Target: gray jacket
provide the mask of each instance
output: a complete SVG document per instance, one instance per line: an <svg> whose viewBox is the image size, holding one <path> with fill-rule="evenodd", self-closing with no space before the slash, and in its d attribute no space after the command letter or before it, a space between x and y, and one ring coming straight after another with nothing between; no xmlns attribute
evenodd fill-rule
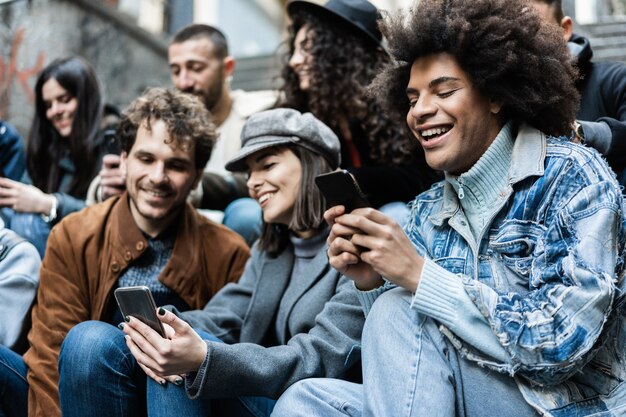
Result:
<svg viewBox="0 0 626 417"><path fill-rule="evenodd" d="M309 283L291 307L285 322L277 324L285 328L285 340L274 341L276 313L288 284L294 262L291 246L274 259L255 246L240 282L228 284L210 300L203 310L185 312L178 314L197 329L209 332L226 343L208 342L207 358L193 381L186 381L188 393L191 397L216 398L254 396L277 398L292 384L304 378L317 377L346 378L346 374L360 359L360 339L365 318L352 283L329 266L325 247L311 262L306 279Z"/></svg>
<svg viewBox="0 0 626 417"><path fill-rule="evenodd" d="M4 228L4 223L0 221L0 344L15 350L19 353L24 353L26 346L26 334L30 325L29 314L37 291L39 279L40 256L34 246L20 237L11 230Z"/></svg>

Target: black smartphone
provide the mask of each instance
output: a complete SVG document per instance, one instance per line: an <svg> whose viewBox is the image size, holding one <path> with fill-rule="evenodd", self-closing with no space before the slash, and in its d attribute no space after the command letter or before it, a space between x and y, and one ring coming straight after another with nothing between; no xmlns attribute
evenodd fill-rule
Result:
<svg viewBox="0 0 626 417"><path fill-rule="evenodd" d="M349 172L345 170L341 170L318 175L315 179L316 184L326 199L326 205L327 209L337 205L343 205L346 209L346 214L354 210L354 209L371 206L355 180Z"/></svg>
<svg viewBox="0 0 626 417"><path fill-rule="evenodd" d="M165 332L161 322L158 318L156 312L156 306L149 288L145 286L133 286L129 287L118 288L113 292L123 317L130 316L137 318L150 327L165 338Z"/></svg>
<svg viewBox="0 0 626 417"><path fill-rule="evenodd" d="M105 154L112 154L121 155L121 146L118 138L114 129L106 129L103 135L103 141Z"/></svg>

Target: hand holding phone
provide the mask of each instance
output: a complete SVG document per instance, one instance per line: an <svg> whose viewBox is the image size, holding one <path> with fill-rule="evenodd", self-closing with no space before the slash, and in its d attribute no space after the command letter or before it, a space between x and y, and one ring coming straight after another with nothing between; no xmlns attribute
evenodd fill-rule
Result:
<svg viewBox="0 0 626 417"><path fill-rule="evenodd" d="M321 191L326 200L326 205L327 209L334 206L341 205L345 206L345 212L348 213L358 208L371 206L355 180L349 172L345 170L341 170L318 175L315 179L316 184Z"/></svg>
<svg viewBox="0 0 626 417"><path fill-rule="evenodd" d="M163 326L156 313L156 306L149 288L145 286L128 287L118 288L113 292L123 317L130 316L134 317L146 324L158 333L165 339L165 332Z"/></svg>

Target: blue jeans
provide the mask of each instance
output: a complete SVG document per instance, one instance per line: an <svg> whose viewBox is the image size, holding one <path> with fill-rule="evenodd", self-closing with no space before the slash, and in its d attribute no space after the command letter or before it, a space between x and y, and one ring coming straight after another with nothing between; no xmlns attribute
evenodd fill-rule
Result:
<svg viewBox="0 0 626 417"><path fill-rule="evenodd" d="M259 237L261 232L262 218L262 211L260 206L257 201L251 198L240 198L230 203L224 211L224 216L222 222L225 226L236 232L242 236L250 247Z"/></svg>
<svg viewBox="0 0 626 417"><path fill-rule="evenodd" d="M436 322L410 308L411 296L405 289L397 288L382 295L374 304L366 320L362 341L363 385L332 379L312 379L299 382L288 389L279 400L271 416L375 416L379 417L454 416L460 417L491 416L524 417L537 415L523 398L512 377L487 370L462 358L449 341L440 331Z"/></svg>
<svg viewBox="0 0 626 417"><path fill-rule="evenodd" d="M27 417L28 398L27 367L22 357L4 346L0 345L0 417Z"/></svg>
<svg viewBox="0 0 626 417"><path fill-rule="evenodd" d="M274 401L264 398L251 397L220 400L192 400L188 398L184 387L171 384L162 386L146 376L139 366L126 345L123 332L109 324L97 321L87 321L77 325L68 333L62 346L59 358L60 381L59 388L61 407L64 417L83 416L166 416L210 416L212 412L218 415L255 416L269 416ZM210 335L200 334L205 339L216 339Z"/></svg>
<svg viewBox="0 0 626 417"><path fill-rule="evenodd" d="M43 259L51 226L43 220L39 214L29 213L20 213L8 208L3 208L0 213L5 223L5 227L10 229L33 244L39 253L41 258Z"/></svg>
<svg viewBox="0 0 626 417"><path fill-rule="evenodd" d="M384 214L392 218L399 226L403 228L408 221L410 214L410 210L405 202L391 202L381 206L378 210Z"/></svg>

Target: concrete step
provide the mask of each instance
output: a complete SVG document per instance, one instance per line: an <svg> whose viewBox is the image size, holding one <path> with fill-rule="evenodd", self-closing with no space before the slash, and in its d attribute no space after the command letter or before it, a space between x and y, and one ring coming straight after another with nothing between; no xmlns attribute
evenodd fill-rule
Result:
<svg viewBox="0 0 626 417"><path fill-rule="evenodd" d="M617 61L626 62L626 18L615 18L606 22L579 26L576 31L589 38L594 54L594 61Z"/></svg>
<svg viewBox="0 0 626 417"><path fill-rule="evenodd" d="M275 55L265 55L263 56L240 58L236 59L236 67L232 83L233 90L239 88L246 90L276 89L280 87L281 82L280 77L280 72L282 67L281 62L282 58Z"/></svg>

